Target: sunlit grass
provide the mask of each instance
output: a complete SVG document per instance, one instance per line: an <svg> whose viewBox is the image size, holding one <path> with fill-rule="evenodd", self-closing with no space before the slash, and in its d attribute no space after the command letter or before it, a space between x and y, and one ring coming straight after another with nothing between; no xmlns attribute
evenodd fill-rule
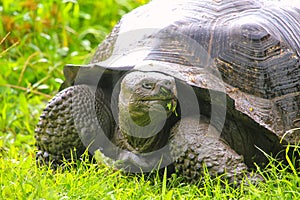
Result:
<svg viewBox="0 0 300 200"><path fill-rule="evenodd" d="M63 79L62 69L65 64L70 63L82 64L87 62L97 46L109 32L123 14L137 6L146 2L145 0L103 0L99 1L83 0L76 1L72 0L61 1L51 0L14 0L1 0L0 8L0 117L0 199L185 199L296 199L300 198L299 189L300 185L299 172L294 166L296 161L290 158L290 163L286 165L271 159L267 169L257 169L257 173L261 174L265 180L257 185L247 183L235 188L223 181L221 177L213 179L206 174L203 181L198 184L190 184L182 182L180 177L174 175L169 178L156 175L126 175L110 168L85 161L78 163L76 167L71 166L75 163L67 163L56 171L46 166L39 168L35 165L34 129L40 114L46 103L57 91Z"/></svg>
<svg viewBox="0 0 300 200"><path fill-rule="evenodd" d="M82 162L74 162L66 163L61 167L54 171L49 167L45 166L38 168L35 163L34 151L29 149L26 154L20 154L20 148L12 146L6 152L1 154L0 163L0 184L1 188L0 199L37 199L41 198L46 199L209 199L213 198L218 199L298 199L300 195L299 186L300 181L299 177L289 172L288 167L278 170L279 163L273 160L267 170L262 171L258 168L258 172L264 177L265 181L254 185L247 181L243 184L237 187L230 185L219 177L213 179L207 174L202 182L195 184L190 184L182 182L180 178L174 175L169 178L155 174L147 175L140 174L136 175L129 175L113 169L109 167L93 163L84 158Z"/></svg>

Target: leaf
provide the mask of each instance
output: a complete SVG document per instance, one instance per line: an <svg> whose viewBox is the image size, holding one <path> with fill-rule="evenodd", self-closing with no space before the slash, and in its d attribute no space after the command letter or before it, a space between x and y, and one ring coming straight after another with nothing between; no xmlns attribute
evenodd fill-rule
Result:
<svg viewBox="0 0 300 200"><path fill-rule="evenodd" d="M164 171L163 179L162 186L162 199L165 199L166 192L166 188L167 174L167 168L165 168Z"/></svg>
<svg viewBox="0 0 300 200"><path fill-rule="evenodd" d="M49 86L45 84L41 84L43 85L40 85L36 88L40 90L46 89L49 89Z"/></svg>

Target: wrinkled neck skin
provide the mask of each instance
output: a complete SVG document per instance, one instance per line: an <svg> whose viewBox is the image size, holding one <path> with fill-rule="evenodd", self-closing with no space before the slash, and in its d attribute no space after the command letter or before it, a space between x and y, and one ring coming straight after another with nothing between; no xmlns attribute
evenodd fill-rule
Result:
<svg viewBox="0 0 300 200"><path fill-rule="evenodd" d="M119 129L121 136L118 142L121 147L130 151L134 153L144 153L151 152L162 147L164 142L163 142L162 138L168 138L167 134L168 134L167 128L165 126L167 120L171 113L166 113L165 109L159 104L152 106L145 105L141 103L133 102L129 102L119 101Z"/></svg>

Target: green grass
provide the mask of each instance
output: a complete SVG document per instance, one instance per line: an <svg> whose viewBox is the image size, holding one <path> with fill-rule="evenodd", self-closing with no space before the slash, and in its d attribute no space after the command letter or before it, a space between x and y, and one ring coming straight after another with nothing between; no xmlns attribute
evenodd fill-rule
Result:
<svg viewBox="0 0 300 200"><path fill-rule="evenodd" d="M47 102L57 91L63 79L62 69L65 64L70 63L82 64L88 61L97 46L116 23L123 14L146 1L140 0L103 0L99 1L79 0L67 0L63 1L47 0L28 0L24 1L14 0L1 0L0 8L0 101L0 199L184 199L276 199L300 199L300 182L299 173L293 166L293 159L287 167L271 159L270 165L267 170L257 168L257 172L265 177L265 182L257 185L243 184L239 187L232 187L222 182L220 177L213 179L207 175L199 184L189 184L182 182L175 175L168 179L155 176L137 175L125 175L108 167L84 162L79 163L76 167L72 167L72 163L64 166L68 169L55 171L47 167L37 168L35 162L34 129L43 108Z"/></svg>

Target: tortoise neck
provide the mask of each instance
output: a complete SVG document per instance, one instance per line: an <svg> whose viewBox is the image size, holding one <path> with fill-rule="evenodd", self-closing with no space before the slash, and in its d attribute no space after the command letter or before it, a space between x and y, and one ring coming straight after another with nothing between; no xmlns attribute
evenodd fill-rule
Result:
<svg viewBox="0 0 300 200"><path fill-rule="evenodd" d="M151 152L156 149L161 147L165 143L165 139L167 140L168 136L166 134L167 132L165 126L167 120L160 120L149 116L149 112L143 112L140 117L146 119L151 118L150 122L153 123L148 124L146 120L142 123L146 124L143 126L139 125L133 120L128 108L130 106L126 106L119 104L119 131L120 136L118 144L121 142L120 146L122 146L127 149L131 151L143 153L147 152ZM141 118L139 122L143 122Z"/></svg>
<svg viewBox="0 0 300 200"><path fill-rule="evenodd" d="M151 152L156 149L159 143L161 133L159 133L151 137L146 138L142 138L136 137L130 135L124 130L119 127L119 129L118 146L120 146L122 148L126 149L134 153L146 153Z"/></svg>

